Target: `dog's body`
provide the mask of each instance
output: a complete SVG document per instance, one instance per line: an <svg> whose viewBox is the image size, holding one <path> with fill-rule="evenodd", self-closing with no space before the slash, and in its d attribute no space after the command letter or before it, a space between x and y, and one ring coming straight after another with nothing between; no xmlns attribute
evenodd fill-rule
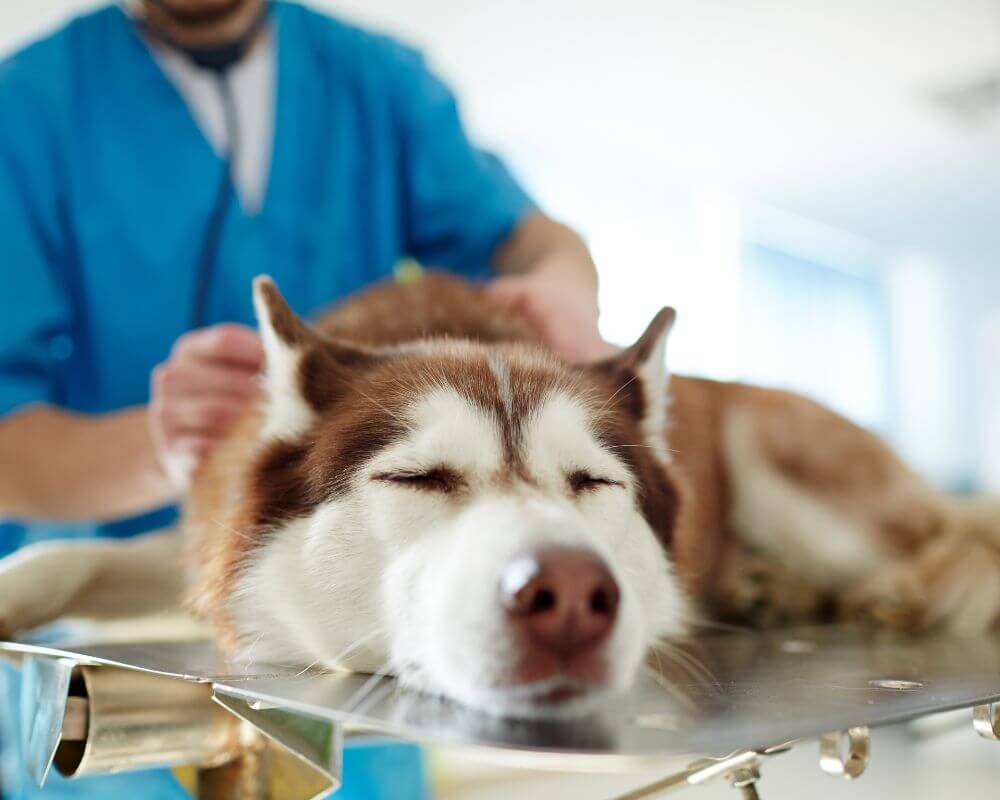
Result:
<svg viewBox="0 0 1000 800"><path fill-rule="evenodd" d="M453 279L431 275L411 286L383 285L347 302L310 330L286 307L272 284L260 280L254 290L268 362L262 400L210 457L195 479L185 513L191 604L242 657L393 672L412 685L506 714L579 706L567 701L627 687L645 653L660 639L683 636L698 620L714 617L764 626L861 613L884 625L917 630L936 625L981 632L1000 620L1000 509L995 503L945 497L913 474L877 438L809 400L785 392L676 376L666 380L664 348L673 313L661 312L641 339L621 356L591 367L569 367L545 351L528 321L491 304L481 291ZM15 593L33 559L22 557L0 573L0 618L22 623L77 610L94 579L73 581L74 592L32 613ZM94 542L92 564L106 576L112 545Z"/></svg>

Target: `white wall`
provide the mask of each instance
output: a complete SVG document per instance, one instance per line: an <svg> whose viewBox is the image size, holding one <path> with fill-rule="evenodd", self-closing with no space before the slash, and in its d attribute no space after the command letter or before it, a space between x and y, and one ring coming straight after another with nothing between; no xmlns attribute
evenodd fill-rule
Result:
<svg viewBox="0 0 1000 800"><path fill-rule="evenodd" d="M104 4L98 0L35 0L31 2L21 2L17 0L0 0L0 54L5 54L29 40L38 37L58 25L70 15Z"/></svg>
<svg viewBox="0 0 1000 800"><path fill-rule="evenodd" d="M980 379L978 398L982 423L982 432L978 466L981 483L990 491L1000 495L1000 313L996 313L989 319L984 321L980 330L977 374Z"/></svg>

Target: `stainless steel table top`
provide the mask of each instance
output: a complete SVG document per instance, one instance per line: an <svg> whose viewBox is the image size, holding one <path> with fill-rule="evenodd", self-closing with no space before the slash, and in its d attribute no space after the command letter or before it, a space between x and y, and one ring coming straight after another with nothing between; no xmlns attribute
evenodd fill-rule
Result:
<svg viewBox="0 0 1000 800"><path fill-rule="evenodd" d="M51 645L0 643L1 649L64 657L84 662L128 667L188 680L211 682L216 692L246 701L252 707L275 707L423 742L490 748L542 755L583 756L592 768L605 763L657 760L697 754L722 755L744 749L758 749L859 725L875 726L1000 699L1000 638L959 638L939 636L912 640L872 635L828 626L775 633L739 632L698 637L653 676L651 669L628 695L614 698L591 717L563 722L509 720L465 709L455 704L402 689L392 679L353 674L322 674L282 665L228 663L206 642Z"/></svg>

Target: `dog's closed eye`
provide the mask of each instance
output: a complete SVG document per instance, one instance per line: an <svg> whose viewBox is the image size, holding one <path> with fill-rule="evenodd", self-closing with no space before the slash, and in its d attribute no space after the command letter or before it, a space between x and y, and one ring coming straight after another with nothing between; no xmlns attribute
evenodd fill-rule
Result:
<svg viewBox="0 0 1000 800"><path fill-rule="evenodd" d="M578 494L589 491L593 491L604 487L611 486L623 488L624 484L620 481L605 477L594 475L584 470L575 470L568 473L566 477L567 482L571 490L574 494Z"/></svg>
<svg viewBox="0 0 1000 800"><path fill-rule="evenodd" d="M384 472L373 475L372 480L388 483L419 490L449 493L461 488L465 483L464 479L460 473L453 469L445 466L438 466L427 470L403 470L396 472Z"/></svg>

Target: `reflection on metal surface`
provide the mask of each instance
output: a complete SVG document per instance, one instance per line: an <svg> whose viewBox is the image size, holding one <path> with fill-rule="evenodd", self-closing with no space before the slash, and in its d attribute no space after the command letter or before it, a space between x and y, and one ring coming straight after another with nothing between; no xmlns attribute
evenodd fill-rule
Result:
<svg viewBox="0 0 1000 800"><path fill-rule="evenodd" d="M595 758L605 759L604 768L630 767L662 758L761 750L777 743L820 736L828 731L898 722L956 707L969 707L1000 697L1000 639L932 637L918 639L891 637L831 627L794 630L783 634L743 633L703 636L691 645L677 666L656 680L643 674L629 695L613 699L589 718L568 722L517 721L471 711L444 700L407 691L388 678L373 682L366 676L342 674L218 681L217 692L277 704L304 713L425 742L508 748L523 753L548 753L579 762L567 768L597 769ZM789 654L788 641L797 643Z"/></svg>
<svg viewBox="0 0 1000 800"><path fill-rule="evenodd" d="M342 739L339 727L326 720L305 717L274 708L257 709L237 698L221 695L214 698L219 705L245 722L247 726L263 735L276 747L280 747L286 758L274 757L271 764L271 785L281 785L281 796L298 800L312 800L326 795L341 786L341 763Z"/></svg>
<svg viewBox="0 0 1000 800"><path fill-rule="evenodd" d="M363 675L302 673L300 667L229 663L204 642L76 645L68 648L0 645L72 658L88 663L114 664L197 682L211 682L216 693L265 709L273 706L341 725L353 725L418 741L492 749L493 757L521 759L536 767L543 761L568 769L602 770L664 764L669 759L684 765L695 755L764 751L775 743L818 737L828 731L899 722L948 709L980 705L1000 700L1000 639L979 636L963 639L941 636L913 639L868 634L837 627L795 629L776 634L748 632L706 635L662 655L663 668L655 678L644 673L630 694L612 698L589 717L572 721L511 720L469 710L450 702L400 688L394 680Z"/></svg>
<svg viewBox="0 0 1000 800"><path fill-rule="evenodd" d="M43 785L63 736L66 717L66 704L72 674L75 664L72 660L60 658L42 658L26 657L22 665L22 694L33 710L22 730L22 751L28 773L38 786Z"/></svg>
<svg viewBox="0 0 1000 800"><path fill-rule="evenodd" d="M657 713L640 714L635 719L635 724L641 727L675 732L683 730L691 725L692 721L688 718L679 715L661 712Z"/></svg>
<svg viewBox="0 0 1000 800"><path fill-rule="evenodd" d="M232 759L237 751L238 722L211 701L211 689L207 685L159 677L132 670L111 667L79 666L74 672L70 693L86 702L88 710L86 736L79 741L62 740L56 750L54 763L61 774L71 777L89 774L182 764L217 765Z"/></svg>
<svg viewBox="0 0 1000 800"><path fill-rule="evenodd" d="M922 682L913 681L890 679L878 679L868 682L872 687L902 691L908 691L923 688Z"/></svg>
<svg viewBox="0 0 1000 800"><path fill-rule="evenodd" d="M823 735L820 739L820 767L827 774L849 780L859 777L865 770L869 761L870 731L866 725L848 728L845 732L834 732ZM843 748L846 736L846 753Z"/></svg>
<svg viewBox="0 0 1000 800"><path fill-rule="evenodd" d="M782 652L790 654L810 654L815 652L817 648L817 643L810 641L790 639L782 642L781 647Z"/></svg>
<svg viewBox="0 0 1000 800"><path fill-rule="evenodd" d="M1000 740L1000 704L996 703L991 703L985 705L975 706L973 713L973 718L974 728L978 734L984 738L992 740Z"/></svg>
<svg viewBox="0 0 1000 800"><path fill-rule="evenodd" d="M24 642L0 642L0 651L22 654L68 658L77 662L127 668L190 681L209 682L216 680L240 680L253 677L293 675L301 672L301 665L277 665L258 662L229 661L207 640L188 641L112 643L110 644L81 642L70 645L59 645Z"/></svg>

